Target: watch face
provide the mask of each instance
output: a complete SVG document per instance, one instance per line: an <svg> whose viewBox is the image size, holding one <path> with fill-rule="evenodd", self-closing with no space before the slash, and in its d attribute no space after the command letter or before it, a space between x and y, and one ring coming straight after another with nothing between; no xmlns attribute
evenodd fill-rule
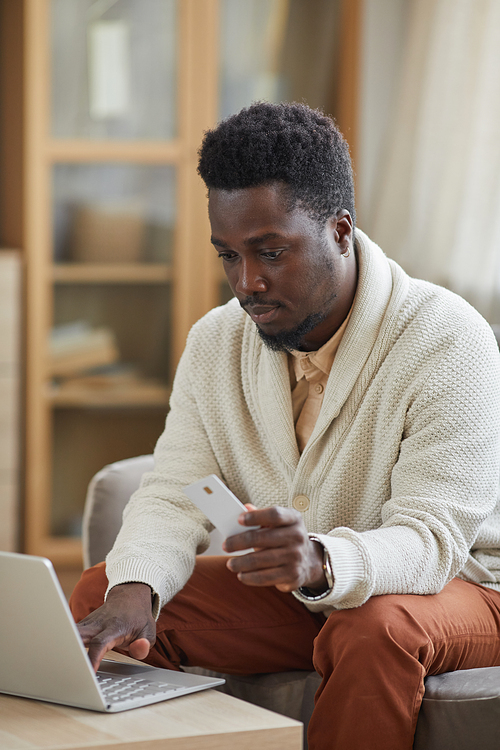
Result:
<svg viewBox="0 0 500 750"><path fill-rule="evenodd" d="M323 567L329 590L333 589L333 573L330 560L328 551L324 546Z"/></svg>

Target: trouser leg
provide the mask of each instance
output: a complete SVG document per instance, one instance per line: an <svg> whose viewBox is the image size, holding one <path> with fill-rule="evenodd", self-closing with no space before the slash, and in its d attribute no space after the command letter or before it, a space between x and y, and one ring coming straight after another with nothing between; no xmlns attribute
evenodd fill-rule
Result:
<svg viewBox="0 0 500 750"><path fill-rule="evenodd" d="M500 594L480 586L455 579L438 594L429 596L395 595L374 597L361 607L332 613L316 639L314 653L314 664L323 679L316 697L316 706L309 727L308 737L310 750L408 750L412 748L418 714L424 691L424 677L429 674L486 666L500 665Z"/></svg>
<svg viewBox="0 0 500 750"><path fill-rule="evenodd" d="M185 587L162 610L157 622L157 640L146 661L155 666L177 669L181 666L199 666L225 673L244 674L298 670L312 670L312 658L313 642L325 621L323 615L311 613L290 594L283 593L272 587L250 587L243 584L226 567L227 558L202 556L197 558L195 570ZM104 563L85 571L70 600L70 607L77 622L102 604L107 584Z"/></svg>

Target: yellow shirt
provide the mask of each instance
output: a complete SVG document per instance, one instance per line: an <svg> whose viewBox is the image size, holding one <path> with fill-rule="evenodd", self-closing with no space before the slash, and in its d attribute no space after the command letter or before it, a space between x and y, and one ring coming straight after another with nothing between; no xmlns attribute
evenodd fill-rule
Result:
<svg viewBox="0 0 500 750"><path fill-rule="evenodd" d="M292 397L293 414L297 441L299 452L303 451L312 433L321 409L324 393L332 365L337 351L350 317L351 310L340 327L335 333L319 350L311 352L304 352L293 350L288 356Z"/></svg>

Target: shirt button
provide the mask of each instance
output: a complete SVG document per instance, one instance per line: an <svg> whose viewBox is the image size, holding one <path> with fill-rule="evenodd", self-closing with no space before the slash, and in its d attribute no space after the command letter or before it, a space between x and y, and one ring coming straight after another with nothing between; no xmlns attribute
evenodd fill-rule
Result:
<svg viewBox="0 0 500 750"><path fill-rule="evenodd" d="M319 383L314 386L314 389L316 393L320 394L323 392L324 388L322 384Z"/></svg>
<svg viewBox="0 0 500 750"><path fill-rule="evenodd" d="M304 495L299 495L294 498L292 503L293 507L297 510L301 512L305 512L309 508L310 502L309 498Z"/></svg>

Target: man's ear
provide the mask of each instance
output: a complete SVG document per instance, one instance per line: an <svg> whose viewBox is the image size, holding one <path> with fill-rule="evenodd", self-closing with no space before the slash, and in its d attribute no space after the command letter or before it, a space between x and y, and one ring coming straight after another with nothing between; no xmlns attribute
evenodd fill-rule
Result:
<svg viewBox="0 0 500 750"><path fill-rule="evenodd" d="M353 221L349 212L345 209L341 209L336 215L329 220L331 229L332 233L333 232L335 243L344 249L353 238Z"/></svg>

